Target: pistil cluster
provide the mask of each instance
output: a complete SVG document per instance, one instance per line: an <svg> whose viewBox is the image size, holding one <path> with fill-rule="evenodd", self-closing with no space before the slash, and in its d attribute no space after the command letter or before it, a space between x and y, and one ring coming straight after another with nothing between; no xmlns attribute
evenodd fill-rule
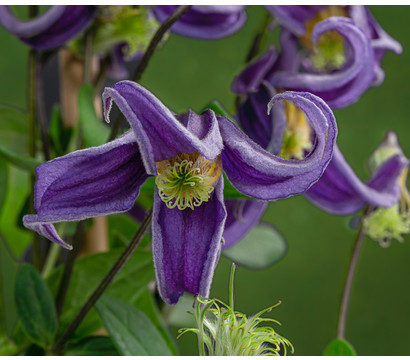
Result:
<svg viewBox="0 0 410 360"><path fill-rule="evenodd" d="M193 210L204 202L208 201L214 189L214 185L220 177L222 166L220 157L214 160L209 160L197 153L191 154L180 154L169 160L165 160L156 164L158 174L156 178L156 183L160 197L170 209L177 207L180 211L189 208Z"/></svg>

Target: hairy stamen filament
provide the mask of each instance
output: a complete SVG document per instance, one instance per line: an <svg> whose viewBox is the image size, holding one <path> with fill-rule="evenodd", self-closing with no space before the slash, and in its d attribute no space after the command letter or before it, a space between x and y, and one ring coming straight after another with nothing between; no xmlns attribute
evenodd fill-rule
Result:
<svg viewBox="0 0 410 360"><path fill-rule="evenodd" d="M220 156L214 160L209 160L205 158L198 153L192 154L181 154L169 160L165 160L156 164L158 173L156 181L160 198L165 202L168 208L172 209L176 207L180 210L188 208L193 209L204 202L208 201L214 189L214 185L218 180L221 174L222 166Z"/></svg>

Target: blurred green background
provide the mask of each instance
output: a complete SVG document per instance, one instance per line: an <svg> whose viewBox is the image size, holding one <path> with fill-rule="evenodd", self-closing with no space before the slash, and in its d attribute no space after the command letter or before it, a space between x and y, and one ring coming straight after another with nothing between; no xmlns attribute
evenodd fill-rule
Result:
<svg viewBox="0 0 410 360"><path fill-rule="evenodd" d="M339 302L348 259L355 234L348 227L349 217L331 216L317 209L300 195L289 199L271 203L264 217L265 221L272 223L287 237L289 254L279 263L266 271L255 272L240 268L236 276L236 310L251 314L280 300L283 304L269 315L284 324L277 330L294 344L296 355L319 355L329 341L335 337ZM157 51L141 82L174 111L181 112L190 108L199 111L212 100L217 99L229 110L233 109L234 95L230 91L230 85L234 76L242 69L247 52L264 16L265 10L259 6L248 7L249 17L245 27L235 35L218 41L205 41L183 38L172 34L161 50ZM367 237L361 253L353 286L348 318L346 336L360 355L410 355L408 344L410 339L410 237L402 245L395 241L390 248L384 249ZM399 56L388 52L383 62L386 78L382 86L368 90L356 104L335 113L339 129L338 143L346 158L362 180L367 179L366 160L387 130L396 130L405 153L410 157L410 143L409 139L410 121L408 113L410 72L410 40L408 26L410 6L372 6L371 11L385 30L403 45L404 53ZM0 103L8 103L24 108L26 103L26 66L27 47L0 27ZM16 255L21 255L28 240L27 232L18 231L14 223L25 197L28 181L25 173L13 169L9 178L11 190L5 207L0 215L0 229L11 242L11 246ZM229 261L222 257L216 273L211 295L226 301L228 294ZM182 355L197 354L195 335L186 335L178 341ZM7 141L7 133L0 135L0 141ZM14 147L24 147L22 143L14 141Z"/></svg>

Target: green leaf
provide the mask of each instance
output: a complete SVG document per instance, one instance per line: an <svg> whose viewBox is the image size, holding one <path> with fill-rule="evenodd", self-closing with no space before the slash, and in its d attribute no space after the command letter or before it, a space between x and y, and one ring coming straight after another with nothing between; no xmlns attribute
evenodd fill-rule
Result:
<svg viewBox="0 0 410 360"><path fill-rule="evenodd" d="M26 232L31 231L23 225L23 217L30 212L31 206L31 195L27 195L24 202L21 207L17 217L16 218L16 225L22 230Z"/></svg>
<svg viewBox="0 0 410 360"><path fill-rule="evenodd" d="M195 318L192 314L194 310L195 297L189 293L185 293L179 300L177 304L170 306L168 305L170 309L167 321L170 326L177 328L189 328L196 327L196 322Z"/></svg>
<svg viewBox="0 0 410 360"><path fill-rule="evenodd" d="M114 344L110 338L106 336L92 336L83 339L77 343L70 346L64 355L69 356L99 356L103 355L106 356L118 356L119 354Z"/></svg>
<svg viewBox="0 0 410 360"><path fill-rule="evenodd" d="M27 141L28 125L27 113L20 109L12 107L4 104L0 104L0 144L14 152L21 154L26 154L28 147Z"/></svg>
<svg viewBox="0 0 410 360"><path fill-rule="evenodd" d="M17 312L14 294L14 290L16 275L18 267L18 264L8 245L4 237L0 232L0 307L0 331L5 332L9 339L12 337L17 321Z"/></svg>
<svg viewBox="0 0 410 360"><path fill-rule="evenodd" d="M18 354L18 350L17 346L6 337L4 336L0 336L0 356L9 356L16 355Z"/></svg>
<svg viewBox="0 0 410 360"><path fill-rule="evenodd" d="M237 264L253 270L263 270L273 265L281 260L286 255L287 249L287 244L285 239L271 224L261 223L261 224L254 226L245 237L233 246L223 251L223 255L225 256Z"/></svg>
<svg viewBox="0 0 410 360"><path fill-rule="evenodd" d="M59 106L55 105L52 110L51 114L49 130L50 136L50 140L51 144L57 155L57 156L61 156L65 154L67 150L71 137L74 131L72 127L66 127L63 123Z"/></svg>
<svg viewBox="0 0 410 360"><path fill-rule="evenodd" d="M64 330L73 319L88 298L96 288L122 253L124 249L115 249L108 252L95 254L78 259L75 263L68 288L63 310L60 319L59 333ZM148 284L154 277L154 271L151 252L141 251L137 250L128 261L115 278L108 288L105 293L131 302L135 301L145 289ZM90 334L102 326L98 316L92 309L75 333L75 337L83 337ZM60 281L63 270L63 266L59 266L46 280L53 294L57 294Z"/></svg>
<svg viewBox="0 0 410 360"><path fill-rule="evenodd" d="M95 306L99 314L106 329L112 338L121 354L127 356L148 356L152 355L163 356L172 356L171 352L161 335L152 323L144 313L131 305L119 299L107 296L103 296Z"/></svg>
<svg viewBox="0 0 410 360"><path fill-rule="evenodd" d="M339 338L332 341L328 344L324 350L322 355L325 356L357 356L357 355L354 349L350 343L345 340Z"/></svg>
<svg viewBox="0 0 410 360"><path fill-rule="evenodd" d="M45 347L51 344L57 329L57 318L53 300L50 291L38 272L30 265L25 264L20 267L17 274L15 289L15 295L17 306L17 311L24 330L29 338L39 345Z"/></svg>
<svg viewBox="0 0 410 360"><path fill-rule="evenodd" d="M3 162L0 162L0 214L5 202L7 193L8 185L8 169L7 165Z"/></svg>
<svg viewBox="0 0 410 360"><path fill-rule="evenodd" d="M248 199L253 199L243 194L236 189L231 183L225 174L223 174L224 178L224 198L227 199L243 198Z"/></svg>
<svg viewBox="0 0 410 360"><path fill-rule="evenodd" d="M8 149L2 145L0 145L0 157L14 165L20 168L28 171L34 174L35 172L36 167L42 164L42 161L37 159L22 155L20 155Z"/></svg>
<svg viewBox="0 0 410 360"><path fill-rule="evenodd" d="M83 84L79 91L78 100L80 123L82 127L83 132L83 136L85 141L86 146L97 146L105 143L109 135L110 130L97 116L95 112L94 103L94 90L92 86L88 84Z"/></svg>
<svg viewBox="0 0 410 360"><path fill-rule="evenodd" d="M205 107L205 109L210 109L214 111L216 115L224 116L232 121L232 117L228 112L218 100L214 100Z"/></svg>
<svg viewBox="0 0 410 360"><path fill-rule="evenodd" d="M144 314L148 317L159 332L166 343L168 347L171 351L174 356L178 355L178 352L166 324L157 307L154 302L154 300L152 295L148 288L147 288L141 296L137 300L134 304L137 308L144 312Z"/></svg>
<svg viewBox="0 0 410 360"><path fill-rule="evenodd" d="M110 249L117 247L120 243L122 247L128 245L130 240L136 232L139 226L137 222L129 216L119 213L121 214L115 214L108 217L108 224L110 244ZM141 249L145 246L140 246Z"/></svg>

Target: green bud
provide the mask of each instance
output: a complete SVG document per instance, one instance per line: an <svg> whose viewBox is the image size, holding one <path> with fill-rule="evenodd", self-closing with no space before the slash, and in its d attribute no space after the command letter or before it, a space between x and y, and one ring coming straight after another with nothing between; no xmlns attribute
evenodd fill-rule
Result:
<svg viewBox="0 0 410 360"><path fill-rule="evenodd" d="M393 131L388 131L384 139L377 147L370 157L368 161L369 170L373 173L386 161L392 157L398 154L403 154L402 150L398 142L397 136Z"/></svg>
<svg viewBox="0 0 410 360"><path fill-rule="evenodd" d="M363 224L366 234L374 240L379 242L380 246L385 247L389 247L394 239L403 243L403 235L410 233L410 195L406 185L408 171L406 167L399 176L398 181L401 190L401 194L399 202L393 206L388 208L379 208L372 212L368 217L364 219ZM373 173L385 162L393 156L400 154L404 155L398 141L397 136L393 131L388 131L384 139L375 150L369 159L368 164L369 169Z"/></svg>

